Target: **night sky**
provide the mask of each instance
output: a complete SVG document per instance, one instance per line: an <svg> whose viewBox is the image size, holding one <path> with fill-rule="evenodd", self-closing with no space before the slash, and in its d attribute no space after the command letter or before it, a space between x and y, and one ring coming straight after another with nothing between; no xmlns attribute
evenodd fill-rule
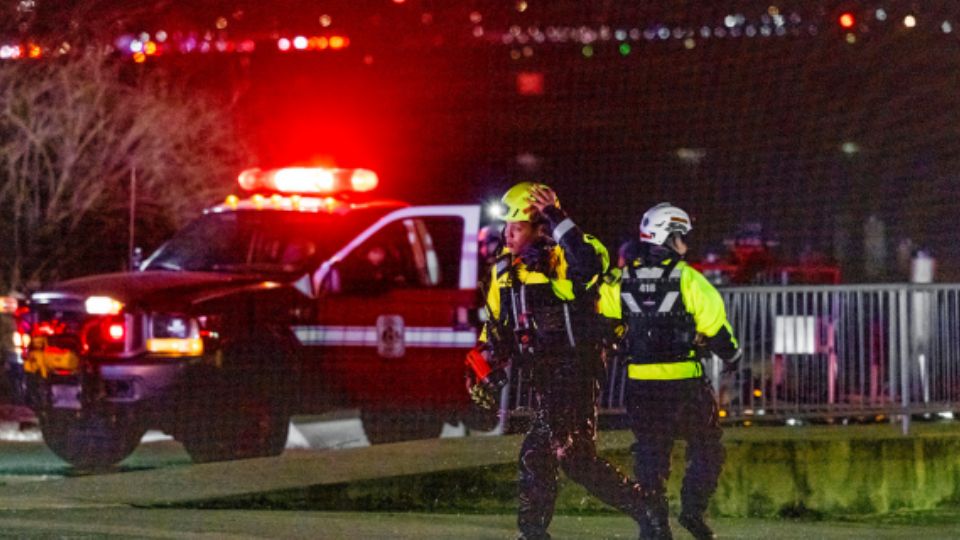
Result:
<svg viewBox="0 0 960 540"><path fill-rule="evenodd" d="M51 36L67 30L77 41L163 30L258 44L254 53L172 54L151 58L144 69L167 69L182 82L236 101L234 121L252 149L251 164L269 166L323 160L378 169L385 194L418 202L479 202L498 195L514 181L532 179L551 183L575 218L613 247L634 231L642 210L664 199L684 207L695 217L694 254L722 250L722 241L747 222L758 222L778 241L785 259L811 250L839 260L851 282L863 277L864 223L873 215L885 224L889 279L898 279L895 254L898 245L930 248L940 260L941 278L955 277L960 253L954 242L958 210L960 16L931 2L919 12L910 3L886 2L882 20L873 3L836 3L812 12L781 3L778 14L786 19L784 35L761 35L762 27L777 28L768 3L744 2L706 9L688 2L662 2L640 8L617 2L529 2L521 12L519 2L194 2L92 2L37 2L32 12L21 12L5 29L7 36ZM277 36L349 35L350 47L338 52L277 51ZM609 29L611 35L590 41L536 41L534 32L550 28ZM521 72L543 77L541 95L521 95L516 87ZM839 27L836 17L849 10L858 21L850 33ZM86 13L89 25L69 25L76 13ZM726 27L726 15L741 13L746 19ZM905 27L904 16L916 13L916 27ZM612 34L637 28L639 39ZM739 33L717 38L716 28ZM333 20L328 27L318 22L325 13Z"/></svg>

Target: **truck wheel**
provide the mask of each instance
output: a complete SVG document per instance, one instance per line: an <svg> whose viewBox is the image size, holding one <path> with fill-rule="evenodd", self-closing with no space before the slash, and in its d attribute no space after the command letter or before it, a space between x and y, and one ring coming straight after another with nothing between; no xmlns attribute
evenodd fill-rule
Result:
<svg viewBox="0 0 960 540"><path fill-rule="evenodd" d="M381 444L421 439L438 438L442 431L443 421L439 415L433 412L409 411L361 410L361 418L365 434L371 444Z"/></svg>
<svg viewBox="0 0 960 540"><path fill-rule="evenodd" d="M195 463L275 456L283 452L288 437L290 417L289 413L265 396L247 396L240 400L198 413L204 416L191 424L179 438Z"/></svg>
<svg viewBox="0 0 960 540"><path fill-rule="evenodd" d="M40 415L40 426L45 443L57 456L75 467L83 469L96 469L105 468L121 461L132 453L144 435L146 429L129 420L114 419L106 415L94 414L86 414L78 417L75 413L64 411L48 411Z"/></svg>

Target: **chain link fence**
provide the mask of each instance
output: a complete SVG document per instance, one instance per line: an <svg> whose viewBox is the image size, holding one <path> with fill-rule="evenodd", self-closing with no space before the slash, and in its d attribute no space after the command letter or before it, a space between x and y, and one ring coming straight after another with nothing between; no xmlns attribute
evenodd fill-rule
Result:
<svg viewBox="0 0 960 540"><path fill-rule="evenodd" d="M716 358L705 360L706 371L717 390L724 416L729 421L851 418L952 412L960 401L960 285L898 285L793 286L728 288L721 291L731 322L744 354L735 374L720 376L721 362ZM601 411L609 415L623 413L625 360L613 355L609 360L600 403ZM532 397L526 375L518 372L502 404L507 411L528 406Z"/></svg>

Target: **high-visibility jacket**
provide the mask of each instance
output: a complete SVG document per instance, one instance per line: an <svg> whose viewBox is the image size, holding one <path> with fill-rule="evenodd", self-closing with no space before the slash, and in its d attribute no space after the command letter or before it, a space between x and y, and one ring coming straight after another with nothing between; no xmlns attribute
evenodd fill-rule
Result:
<svg viewBox="0 0 960 540"><path fill-rule="evenodd" d="M585 339L593 339L596 327L597 311L596 296L599 277L609 269L609 255L602 243L594 237L583 233L564 214L553 228L553 239L556 243L545 247L546 267L541 270L530 269L521 256L504 249L492 269L491 283L486 300L489 319L501 322L501 327L509 331L536 330L540 338L563 342L572 346ZM490 340L485 326L480 338L481 343Z"/></svg>
<svg viewBox="0 0 960 540"><path fill-rule="evenodd" d="M727 319L722 298L712 284L698 271L681 260L665 259L653 265L645 265L638 259L630 263L613 279L607 279L601 287L601 310L605 316L621 320L627 325L626 336L628 359L627 374L629 378L639 380L673 380L698 378L704 373L694 341L698 334L703 336L706 347L725 361L732 362L739 358L739 346Z"/></svg>

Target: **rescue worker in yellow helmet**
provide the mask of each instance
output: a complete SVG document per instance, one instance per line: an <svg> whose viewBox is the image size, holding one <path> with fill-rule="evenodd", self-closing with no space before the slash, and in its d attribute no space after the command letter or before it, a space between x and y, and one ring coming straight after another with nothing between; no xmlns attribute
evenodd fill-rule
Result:
<svg viewBox="0 0 960 540"><path fill-rule="evenodd" d="M521 539L551 538L547 531L552 518L557 491L558 468L601 500L639 520L644 517L640 487L611 464L597 456L595 444L599 385L598 375L602 372L599 344L599 315L596 308L599 277L609 268L609 258L605 247L595 238L582 232L560 207L555 192L545 185L523 182L509 189L501 200L506 207L504 239L506 247L494 266L487 302L490 317L502 329L499 340L507 333L514 344L509 358L514 368L522 368L530 377L534 395L534 418L520 450L519 505L518 526ZM492 338L486 330L480 339L484 343Z"/></svg>
<svg viewBox="0 0 960 540"><path fill-rule="evenodd" d="M724 458L716 397L710 382L704 375L701 359L711 351L725 362L724 372L735 371L741 352L726 317L722 297L700 272L686 264L683 259L688 249L684 236L692 230L691 218L685 211L668 203L661 203L646 211L640 225L640 244L636 257L623 268L619 282L603 291L605 314L621 318L626 325L625 348L628 362L625 401L631 428L637 438L632 450L635 462L635 474L646 495L647 518L641 525L641 538L671 539L665 483L670 473L670 456L675 439L685 439L687 468L681 491L682 508L678 521L698 539L716 538L703 518L710 498L716 489ZM615 299L613 313L606 313L609 299Z"/></svg>

